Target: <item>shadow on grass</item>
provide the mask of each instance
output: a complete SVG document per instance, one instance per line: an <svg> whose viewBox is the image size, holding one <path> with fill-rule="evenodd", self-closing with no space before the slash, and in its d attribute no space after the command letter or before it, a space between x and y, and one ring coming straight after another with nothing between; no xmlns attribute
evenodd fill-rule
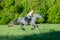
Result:
<svg viewBox="0 0 60 40"><path fill-rule="evenodd" d="M41 34L36 34L24 36L2 36L4 35L0 36L0 40L60 40L60 31L57 32L55 31L53 32Z"/></svg>

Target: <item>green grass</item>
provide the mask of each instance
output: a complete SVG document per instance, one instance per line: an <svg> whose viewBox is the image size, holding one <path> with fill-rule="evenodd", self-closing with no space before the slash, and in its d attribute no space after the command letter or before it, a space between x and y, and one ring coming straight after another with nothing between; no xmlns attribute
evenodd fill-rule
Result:
<svg viewBox="0 0 60 40"><path fill-rule="evenodd" d="M0 40L60 40L60 24L38 24L39 28L40 29L35 28L37 29L31 30L32 26L26 26L25 24L24 28L27 30L24 31L21 29L19 25L14 25L13 27L9 27L6 25L0 25Z"/></svg>

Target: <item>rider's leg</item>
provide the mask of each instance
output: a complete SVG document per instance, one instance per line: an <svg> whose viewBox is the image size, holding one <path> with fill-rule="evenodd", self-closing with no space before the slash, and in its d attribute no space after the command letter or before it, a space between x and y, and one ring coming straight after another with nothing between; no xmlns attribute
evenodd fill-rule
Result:
<svg viewBox="0 0 60 40"><path fill-rule="evenodd" d="M30 19L28 19L28 25L30 25Z"/></svg>
<svg viewBox="0 0 60 40"><path fill-rule="evenodd" d="M31 17L32 16L28 16L27 20L28 18L27 22L29 26L30 25Z"/></svg>

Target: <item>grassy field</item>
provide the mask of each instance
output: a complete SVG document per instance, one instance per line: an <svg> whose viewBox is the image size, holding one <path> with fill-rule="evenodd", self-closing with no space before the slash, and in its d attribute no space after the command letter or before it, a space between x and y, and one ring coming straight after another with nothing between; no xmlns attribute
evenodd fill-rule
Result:
<svg viewBox="0 0 60 40"><path fill-rule="evenodd" d="M6 25L0 25L0 40L60 40L60 24L38 24L39 28L40 29L35 28L37 29L31 30L32 26L26 26L25 24L24 28L27 30L24 31L21 29L19 25L14 25L13 27L9 27Z"/></svg>

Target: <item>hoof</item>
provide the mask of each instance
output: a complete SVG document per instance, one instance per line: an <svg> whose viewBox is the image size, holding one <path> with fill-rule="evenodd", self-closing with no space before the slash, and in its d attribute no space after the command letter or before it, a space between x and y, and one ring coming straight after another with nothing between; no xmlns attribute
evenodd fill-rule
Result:
<svg viewBox="0 0 60 40"><path fill-rule="evenodd" d="M22 30L25 30L23 27Z"/></svg>
<svg viewBox="0 0 60 40"><path fill-rule="evenodd" d="M34 30L34 28L31 28L31 30Z"/></svg>

